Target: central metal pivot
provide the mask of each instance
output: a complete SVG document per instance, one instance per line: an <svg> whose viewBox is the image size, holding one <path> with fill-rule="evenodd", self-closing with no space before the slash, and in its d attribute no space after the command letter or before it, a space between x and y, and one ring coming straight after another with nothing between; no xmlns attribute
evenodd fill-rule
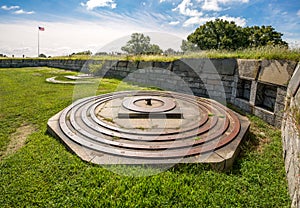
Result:
<svg viewBox="0 0 300 208"><path fill-rule="evenodd" d="M151 98L147 99L145 99L146 103L146 105L151 106L152 106Z"/></svg>
<svg viewBox="0 0 300 208"><path fill-rule="evenodd" d="M147 96L139 95L135 95L137 96L125 97L121 107L118 113L118 118L144 119L152 118L153 119L182 119L183 115L180 109L177 105L173 98L165 96L155 95Z"/></svg>

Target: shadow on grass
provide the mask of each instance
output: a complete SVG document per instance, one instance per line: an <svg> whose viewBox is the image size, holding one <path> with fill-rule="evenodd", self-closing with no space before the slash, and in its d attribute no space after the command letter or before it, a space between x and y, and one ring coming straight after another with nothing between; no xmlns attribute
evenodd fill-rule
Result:
<svg viewBox="0 0 300 208"><path fill-rule="evenodd" d="M254 133L249 130L243 142L240 147L240 152L233 164L232 168L228 171L230 174L239 175L241 174L241 164L244 159L246 159L247 155L248 154L257 150L260 144L259 139Z"/></svg>

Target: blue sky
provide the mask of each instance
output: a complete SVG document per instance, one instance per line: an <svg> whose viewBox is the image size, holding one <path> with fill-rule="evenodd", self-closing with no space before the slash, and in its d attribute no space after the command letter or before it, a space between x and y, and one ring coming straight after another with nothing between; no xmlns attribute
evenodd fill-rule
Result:
<svg viewBox="0 0 300 208"><path fill-rule="evenodd" d="M198 27L207 21L219 18L235 21L239 26L271 25L278 31L284 34L283 38L292 46L300 46L300 0L183 0L144 0L140 1L134 0L68 0L64 1L58 0L9 0L0 0L0 54L20 56L24 54L28 56L36 56L37 52L38 26L46 27L44 32L39 32L40 38L40 51L48 55L67 55L71 53L85 50L100 51L120 51L120 47L126 43L131 33L136 32L143 32L150 36L153 43L159 44L163 49L172 48L178 51L182 39L184 39Z"/></svg>

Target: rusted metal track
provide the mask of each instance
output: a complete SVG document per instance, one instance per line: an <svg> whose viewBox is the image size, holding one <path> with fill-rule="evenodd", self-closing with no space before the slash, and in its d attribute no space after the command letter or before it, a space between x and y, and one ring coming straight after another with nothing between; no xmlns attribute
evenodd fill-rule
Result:
<svg viewBox="0 0 300 208"><path fill-rule="evenodd" d="M59 124L60 130L64 135L77 144L93 151L105 154L138 159L161 159L189 157L217 150L229 144L236 138L240 131L241 127L238 117L230 110L215 101L207 99L173 92L133 91L129 92L120 92L92 97L81 100L63 110L59 118ZM149 117L118 117L118 113L122 111L126 113L137 112ZM181 117L177 117L171 118L166 115L180 113ZM158 104L151 108L152 102L146 99L151 99ZM158 119L153 114L160 115Z"/></svg>

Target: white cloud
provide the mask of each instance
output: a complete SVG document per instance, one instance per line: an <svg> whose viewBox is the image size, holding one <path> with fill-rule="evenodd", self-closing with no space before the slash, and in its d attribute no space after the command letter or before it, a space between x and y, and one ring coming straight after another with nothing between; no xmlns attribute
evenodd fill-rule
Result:
<svg viewBox="0 0 300 208"><path fill-rule="evenodd" d="M11 10L19 9L21 7L17 6L12 6L8 7L7 5L4 5L0 7L2 8L0 9L8 11Z"/></svg>
<svg viewBox="0 0 300 208"><path fill-rule="evenodd" d="M184 23L183 24L184 27L187 27L195 25L201 25L208 21L214 20L218 18L223 19L229 21L234 21L237 25L241 26L245 26L246 25L246 21L244 18L240 17L232 17L224 15L222 16L217 16L217 14L212 14L207 12L207 11L211 11L216 12L224 10L223 6L227 4L240 3L247 3L250 1L248 0L182 0L180 4L175 8L174 7L173 11L178 12L182 15L186 17L188 17ZM206 15L204 16L205 13L207 13Z"/></svg>
<svg viewBox="0 0 300 208"><path fill-rule="evenodd" d="M114 9L118 6L117 5L114 0L89 0L85 3L84 4L82 1L80 5L87 8L87 10L92 10L98 7L112 7L110 8Z"/></svg>
<svg viewBox="0 0 300 208"><path fill-rule="evenodd" d="M1 6L2 11L3 10L10 11L10 10L14 10L13 13L14 14L19 14L17 15L22 14L26 14L28 15L36 13L33 11L24 11L24 10L19 7L21 6L12 6L8 7L7 5L5 5Z"/></svg>
<svg viewBox="0 0 300 208"><path fill-rule="evenodd" d="M168 24L174 26L180 24L180 21L173 21Z"/></svg>
<svg viewBox="0 0 300 208"><path fill-rule="evenodd" d="M219 17L192 17L185 21L183 25L184 27L188 27L192 25L202 25L209 21L211 21L217 19L217 18L220 19L226 20L230 22L230 21L234 21L238 26L240 26L244 27L246 24L246 19L239 17L221 16Z"/></svg>
<svg viewBox="0 0 300 208"><path fill-rule="evenodd" d="M225 16L221 16L217 18L221 19L226 20L230 22L233 21L239 26L243 27L246 26L246 19L241 17L235 17Z"/></svg>
<svg viewBox="0 0 300 208"><path fill-rule="evenodd" d="M114 9L118 6L116 5L118 4L114 3L112 5L111 3L111 8Z"/></svg>
<svg viewBox="0 0 300 208"><path fill-rule="evenodd" d="M210 1L214 1L218 3L224 4L228 4L241 3L249 3L249 0L212 0ZM199 1L204 1L202 0L196 0Z"/></svg>
<svg viewBox="0 0 300 208"><path fill-rule="evenodd" d="M189 7L193 7L193 2L192 4L191 0L183 0L177 7L172 10L173 11L179 11L179 13L186 16L190 16L194 17L195 16L202 16L203 14L204 13L197 11L199 10L194 9L190 9Z"/></svg>
<svg viewBox="0 0 300 208"><path fill-rule="evenodd" d="M212 11L220 11L224 9L225 8L223 8L219 5L222 4L223 6L236 3L249 3L249 0L204 0L204 3L202 7L203 10ZM201 0L196 0L199 1L203 1Z"/></svg>
<svg viewBox="0 0 300 208"><path fill-rule="evenodd" d="M219 6L218 1L219 0L205 0L203 5L202 8L203 10L212 11L220 11L223 9Z"/></svg>
<svg viewBox="0 0 300 208"><path fill-rule="evenodd" d="M175 3L174 0L159 0L159 3L162 3L167 2L172 4L173 6L176 5L176 1ZM177 1L178 1L179 0L177 0Z"/></svg>
<svg viewBox="0 0 300 208"><path fill-rule="evenodd" d="M33 14L36 12L32 11L27 12L29 11L25 11L22 9L12 12L15 14L27 14L28 15Z"/></svg>
<svg viewBox="0 0 300 208"><path fill-rule="evenodd" d="M298 35L296 38L295 36L295 39L288 38L284 40L288 42L290 48L295 49L300 49L300 39Z"/></svg>
<svg viewBox="0 0 300 208"><path fill-rule="evenodd" d="M162 49L172 48L175 50L180 50L181 41L190 33L183 29L177 28L175 29L168 24L162 25L160 21L157 22L152 15L145 12L127 16L123 14L104 11L97 16L103 21L80 21L76 19L68 19L64 21L43 22L26 20L6 23L0 22L1 39L0 40L0 54L4 54L9 56L22 57L23 54L29 57L37 57L37 26L42 25L46 30L40 33L40 52L50 56L68 55L75 52L90 50L94 53L101 51L121 51L120 48L130 39L130 35L135 32L140 32L145 34L151 32L159 34L157 38L150 36L152 43L160 45ZM174 37L166 37L160 34L165 34L168 30L168 35L172 34ZM92 11L85 11L91 13L97 13ZM121 37L125 37L120 41Z"/></svg>
<svg viewBox="0 0 300 208"><path fill-rule="evenodd" d="M300 17L300 10L298 10L297 15L298 16Z"/></svg>
<svg viewBox="0 0 300 208"><path fill-rule="evenodd" d="M172 11L178 11L182 14L188 16L202 16L200 15L194 15L193 12L201 13L202 12L196 9L197 7L201 10L206 11L215 11L215 12L224 10L224 6L237 3L247 3L250 1L248 0L193 0L197 2L198 3L194 4L193 5L192 0L182 0L181 3ZM188 13L188 10L193 11L192 13Z"/></svg>
<svg viewBox="0 0 300 208"><path fill-rule="evenodd" d="M190 18L184 22L183 26L186 27L188 27L192 25L197 25L195 24L201 25L208 21L213 20L213 18L201 17L192 17Z"/></svg>
<svg viewBox="0 0 300 208"><path fill-rule="evenodd" d="M249 0L214 0L224 4L228 4L237 2L238 3L249 3Z"/></svg>

